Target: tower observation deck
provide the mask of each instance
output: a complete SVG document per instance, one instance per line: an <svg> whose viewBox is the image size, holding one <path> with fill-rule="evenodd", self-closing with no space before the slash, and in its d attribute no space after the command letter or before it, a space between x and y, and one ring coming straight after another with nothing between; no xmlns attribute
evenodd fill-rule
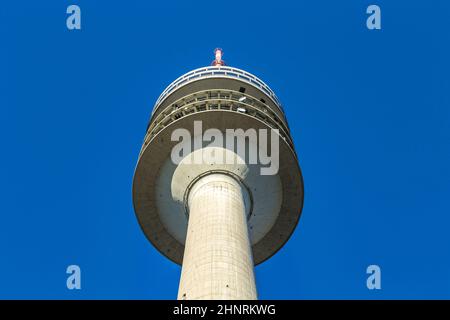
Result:
<svg viewBox="0 0 450 320"><path fill-rule="evenodd" d="M165 256L182 267L178 299L257 299L257 294L253 267L271 257L284 245L294 231L300 217L303 204L303 179L285 115L280 102L270 87L257 77L245 71L219 63L213 66L201 68L188 72L171 83L162 93L155 103L136 167L133 182L133 200L135 212L140 225L148 240ZM276 171L268 174L262 174L269 165L262 154L277 158L279 163ZM239 144L228 144L230 138L235 142L242 138L245 148L239 151ZM185 138L184 145L183 154L179 153L181 137ZM256 149L257 161L248 161ZM251 129L256 133L257 141L252 138ZM245 135L230 135L238 130ZM224 138L223 144L218 137L221 133ZM174 154L179 157L174 162Z"/></svg>

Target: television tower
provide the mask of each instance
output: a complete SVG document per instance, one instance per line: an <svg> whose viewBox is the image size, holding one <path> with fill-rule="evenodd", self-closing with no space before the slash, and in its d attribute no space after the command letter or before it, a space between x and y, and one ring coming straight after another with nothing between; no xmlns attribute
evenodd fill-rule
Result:
<svg viewBox="0 0 450 320"><path fill-rule="evenodd" d="M253 267L271 257L285 244L293 232L299 220L303 204L303 180L287 122L282 106L275 94L262 80L243 70L226 66L222 58L222 49L215 49L215 58L209 67L204 67L188 72L177 79L166 88L155 103L135 171L133 182L133 202L137 218L146 237L162 254L182 267L178 299L258 299ZM280 159L278 169L274 174L261 174L268 164L260 159L261 152L256 163L247 160L251 152L261 148L261 141L266 142L265 152ZM244 132L245 156L238 152L235 145L221 144L217 136L221 133L228 142L230 135L229 129ZM180 157L181 161L174 161L174 151L180 143L181 136L187 139L187 150L194 145L193 149ZM275 134L278 142L277 149L271 137L261 137L264 132ZM258 144L247 134L252 130L258 132ZM205 157L205 153L222 156L226 161ZM215 139L205 139L208 133L215 133Z"/></svg>

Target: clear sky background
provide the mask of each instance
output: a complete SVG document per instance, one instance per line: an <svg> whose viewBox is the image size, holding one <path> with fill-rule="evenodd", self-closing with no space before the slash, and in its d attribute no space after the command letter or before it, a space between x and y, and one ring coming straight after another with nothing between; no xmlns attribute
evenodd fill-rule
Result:
<svg viewBox="0 0 450 320"><path fill-rule="evenodd" d="M272 258L255 268L260 299L358 298L450 298L450 1L311 1L97 1L75 0L71 1L2 1L0 5L0 137L0 298L105 298L176 299L180 268L155 250L141 231L133 211L131 191L133 173L152 107L159 94L173 79L192 69L210 64L215 46L224 48L226 63L257 75L272 87L284 105L304 176L305 206L298 227L289 242ZM69 31L66 27L66 7L72 3L82 7L82 31ZM382 9L382 31L369 31L366 27L366 7L377 3ZM66 266L77 263L82 269L82 289L70 291L66 288ZM366 267L372 263L381 266L382 290L371 291L366 288Z"/></svg>

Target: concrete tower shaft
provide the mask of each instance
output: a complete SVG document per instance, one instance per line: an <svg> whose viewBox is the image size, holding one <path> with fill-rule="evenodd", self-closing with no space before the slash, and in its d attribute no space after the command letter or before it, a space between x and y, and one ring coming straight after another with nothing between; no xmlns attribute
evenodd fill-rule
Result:
<svg viewBox="0 0 450 320"><path fill-rule="evenodd" d="M189 193L189 220L178 295L178 299L256 299L256 289L254 276L252 255L247 226L246 206L249 196L247 190L235 178L222 173L207 175L196 182Z"/></svg>

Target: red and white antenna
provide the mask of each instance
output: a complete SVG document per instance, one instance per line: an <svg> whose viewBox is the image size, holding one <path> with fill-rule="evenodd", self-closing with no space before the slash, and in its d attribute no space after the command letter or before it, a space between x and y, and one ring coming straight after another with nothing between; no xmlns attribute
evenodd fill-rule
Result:
<svg viewBox="0 0 450 320"><path fill-rule="evenodd" d="M222 60L223 50L221 48L217 48L214 50L215 58L210 65L215 66L224 66L225 64L226 63Z"/></svg>

